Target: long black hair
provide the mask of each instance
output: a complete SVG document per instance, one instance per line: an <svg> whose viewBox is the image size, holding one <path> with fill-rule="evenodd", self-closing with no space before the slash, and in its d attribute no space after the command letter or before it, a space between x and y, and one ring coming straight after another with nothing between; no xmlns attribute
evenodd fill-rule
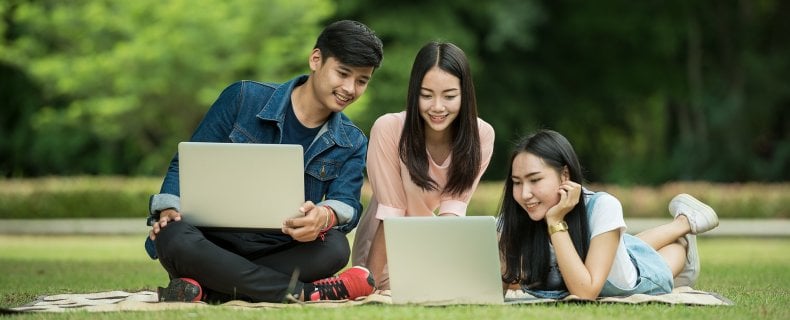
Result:
<svg viewBox="0 0 790 320"><path fill-rule="evenodd" d="M513 197L512 164L518 154L529 153L538 157L560 174L565 167L569 171L570 180L582 185L583 179L582 170L575 152L568 140L558 132L550 130L540 130L528 136L519 142L513 151L499 211L498 228L500 232L499 250L505 264L502 280L507 283L518 283L540 289L547 289L547 278L550 267L550 241L545 220L533 221ZM578 203L564 218L569 227L569 234L579 256L584 262L589 248L589 228L583 192Z"/></svg>
<svg viewBox="0 0 790 320"><path fill-rule="evenodd" d="M399 143L399 156L408 169L412 181L423 190L434 190L438 188L437 183L428 176L429 165L425 139L425 124L420 114L419 101L423 78L427 72L436 66L460 79L461 93L461 104L458 116L451 125L452 139L452 161L450 165L448 181L442 192L451 195L459 195L471 188L479 174L482 159L478 124L476 96L470 67L466 56L460 48L451 43L430 42L421 48L416 57L412 67L408 89L406 117Z"/></svg>

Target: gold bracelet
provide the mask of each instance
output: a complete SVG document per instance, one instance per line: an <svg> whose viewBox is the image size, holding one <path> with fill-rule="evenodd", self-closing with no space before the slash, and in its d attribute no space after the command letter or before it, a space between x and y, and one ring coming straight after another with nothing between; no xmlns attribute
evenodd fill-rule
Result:
<svg viewBox="0 0 790 320"><path fill-rule="evenodd" d="M567 232L568 230L568 226L566 222L565 221L561 221L553 225L548 226L548 231L550 236L558 232Z"/></svg>
<svg viewBox="0 0 790 320"><path fill-rule="evenodd" d="M322 206L322 211L326 213L326 215L324 227L322 230L327 230L329 226L330 213L328 209L324 206Z"/></svg>

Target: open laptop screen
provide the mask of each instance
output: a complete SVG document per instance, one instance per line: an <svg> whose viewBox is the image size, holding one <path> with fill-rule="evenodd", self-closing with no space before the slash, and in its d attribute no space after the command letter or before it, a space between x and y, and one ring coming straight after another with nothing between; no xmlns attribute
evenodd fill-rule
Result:
<svg viewBox="0 0 790 320"><path fill-rule="evenodd" d="M393 303L442 304L500 304L504 303L498 251L495 218L490 216L472 216L468 217L410 217L388 218L383 220L389 274Z"/></svg>
<svg viewBox="0 0 790 320"><path fill-rule="evenodd" d="M298 210L304 201L304 171L302 147L298 145L274 144L253 144L190 142L181 142L178 147L179 151L179 172L182 219L195 226L217 228L280 230L285 218L301 215Z"/></svg>

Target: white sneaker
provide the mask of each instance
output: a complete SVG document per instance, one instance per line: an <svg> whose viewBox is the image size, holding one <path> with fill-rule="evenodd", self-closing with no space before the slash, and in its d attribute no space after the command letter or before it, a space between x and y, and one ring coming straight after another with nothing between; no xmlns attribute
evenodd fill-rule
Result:
<svg viewBox="0 0 790 320"><path fill-rule="evenodd" d="M696 239L696 235L713 229L719 225L718 217L712 208L688 194L679 194L672 199L669 204L669 210L673 217L680 215L686 216L690 226L691 232L683 237L681 242L686 242L686 248L687 254L686 261L682 270L674 279L674 287L688 286L692 287L696 282L700 273L701 268Z"/></svg>
<svg viewBox="0 0 790 320"><path fill-rule="evenodd" d="M691 230L692 235L700 234L713 229L719 225L719 220L714 210L709 206L688 194L679 194L670 201L668 208L673 217L677 217L679 215L683 215L687 217Z"/></svg>
<svg viewBox="0 0 790 320"><path fill-rule="evenodd" d="M693 287L697 280L700 273L700 261L697 246L696 235L691 234L687 234L680 240L685 240L686 244L687 258L682 270L674 279L674 287L679 287L684 286Z"/></svg>

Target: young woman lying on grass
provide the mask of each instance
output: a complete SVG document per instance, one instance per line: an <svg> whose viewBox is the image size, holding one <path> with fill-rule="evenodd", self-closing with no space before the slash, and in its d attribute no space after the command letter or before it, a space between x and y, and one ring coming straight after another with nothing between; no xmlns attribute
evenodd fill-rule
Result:
<svg viewBox="0 0 790 320"><path fill-rule="evenodd" d="M698 276L700 268L695 235L711 230L718 225L718 218L713 209L688 194L677 195L669 204L669 210L674 218L672 222L647 230L635 236L627 234L620 202L610 194L590 191L582 186L583 179L581 167L574 149L565 137L555 131L543 130L530 135L519 143L513 153L498 220L500 256L503 262L503 281L506 288L523 290L538 297L561 298L570 293L584 299L594 299L600 296L621 296L635 294L662 294L671 292L674 286L693 286Z"/></svg>

